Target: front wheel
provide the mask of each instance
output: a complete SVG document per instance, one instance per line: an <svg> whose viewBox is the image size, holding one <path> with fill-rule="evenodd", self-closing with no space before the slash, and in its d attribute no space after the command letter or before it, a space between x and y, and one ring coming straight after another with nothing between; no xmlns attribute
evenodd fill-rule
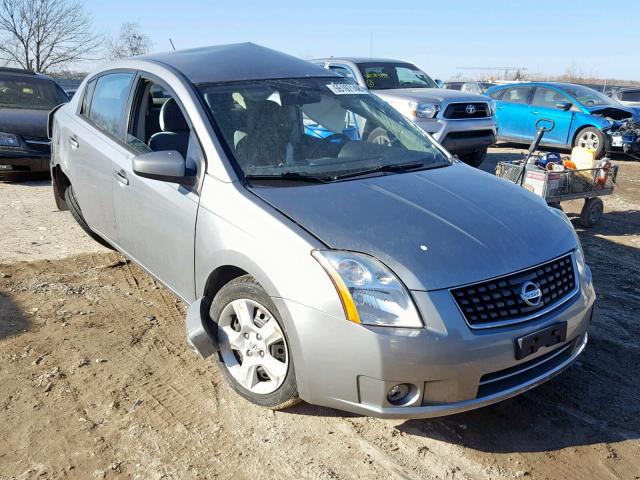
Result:
<svg viewBox="0 0 640 480"><path fill-rule="evenodd" d="M219 351L217 356L219 368L234 390L252 403L274 409L281 409L289 407L299 402L294 366L288 339L277 309L270 297L257 281L249 275L244 275L229 282L219 291L213 300L210 310L210 316L218 335Z"/></svg>
<svg viewBox="0 0 640 480"><path fill-rule="evenodd" d="M604 155L605 151L605 139L602 131L594 127L587 127L580 131L576 137L573 145L576 146L591 149L595 151L595 158L598 159Z"/></svg>

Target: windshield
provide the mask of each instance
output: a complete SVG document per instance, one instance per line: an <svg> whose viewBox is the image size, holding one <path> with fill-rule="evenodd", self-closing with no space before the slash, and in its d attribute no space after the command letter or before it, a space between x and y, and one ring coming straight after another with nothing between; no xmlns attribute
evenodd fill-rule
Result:
<svg viewBox="0 0 640 480"><path fill-rule="evenodd" d="M34 109L50 110L59 104L69 102L68 98L61 88L54 82L50 80L35 77L29 78L22 76L0 76L0 107L7 108Z"/></svg>
<svg viewBox="0 0 640 480"><path fill-rule="evenodd" d="M406 63L381 62L361 63L358 66L364 78L369 89L375 90L390 89L413 88L438 88L437 84L425 73L412 64Z"/></svg>
<svg viewBox="0 0 640 480"><path fill-rule="evenodd" d="M335 78L306 78L302 79L268 80L211 84L199 84L198 88L211 112L213 118L235 160L247 177L302 179L311 178L333 181L371 171L391 171L393 167L418 169L444 166L449 164L448 158L425 133L380 99L358 85Z"/></svg>
<svg viewBox="0 0 640 480"><path fill-rule="evenodd" d="M617 102L610 98L588 87L577 85L560 85L559 87L568 94L575 98L578 102L587 107L600 106L613 106L611 105L620 106Z"/></svg>

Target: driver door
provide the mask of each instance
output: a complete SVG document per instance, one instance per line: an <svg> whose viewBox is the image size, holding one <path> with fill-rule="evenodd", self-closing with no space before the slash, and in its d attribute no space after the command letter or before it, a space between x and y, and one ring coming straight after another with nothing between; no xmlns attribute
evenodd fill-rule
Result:
<svg viewBox="0 0 640 480"><path fill-rule="evenodd" d="M115 176L113 187L114 208L118 232L118 242L121 249L185 300L191 301L195 295L194 272L194 241L196 218L200 198L197 188L164 181L140 177L133 172L131 159L120 159L114 162ZM201 175L204 168L204 156L196 136L175 94L157 80L142 75L138 80L130 114L131 121L128 129L127 144L135 155L161 150L178 150L184 158L188 169L195 175ZM169 109L167 102L176 102L178 109ZM177 137L185 140L175 143Z"/></svg>

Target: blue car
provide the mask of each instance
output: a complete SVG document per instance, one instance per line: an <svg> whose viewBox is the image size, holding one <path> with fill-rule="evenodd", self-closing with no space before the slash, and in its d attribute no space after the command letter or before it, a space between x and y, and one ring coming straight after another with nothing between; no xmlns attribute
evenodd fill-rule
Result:
<svg viewBox="0 0 640 480"><path fill-rule="evenodd" d="M498 86L488 88L487 95L496 100L497 106L496 114L498 130L498 140L519 143L531 143L540 124L550 126L550 119L556 126L544 135L541 145L550 148L567 149L577 146L595 149L597 159L605 154L605 140L609 142L607 135L602 129L610 127L614 121L630 118L639 118L637 109L626 107L614 100L588 87L565 83L523 83ZM611 147L623 147L614 143Z"/></svg>

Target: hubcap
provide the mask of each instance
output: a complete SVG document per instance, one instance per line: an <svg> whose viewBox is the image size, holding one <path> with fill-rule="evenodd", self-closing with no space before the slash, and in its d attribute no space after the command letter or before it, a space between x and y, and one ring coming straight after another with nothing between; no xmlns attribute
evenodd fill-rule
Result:
<svg viewBox="0 0 640 480"><path fill-rule="evenodd" d="M597 150L599 145L599 139L597 135L593 132L589 131L584 133L579 137L578 142L578 146L595 150Z"/></svg>
<svg viewBox="0 0 640 480"><path fill-rule="evenodd" d="M278 323L266 307L252 300L246 299L238 299L228 304L224 309L219 319L218 326L218 335L222 359L233 378L246 389L257 394L269 394L278 389L284 381L288 370L289 359L287 346L284 335Z"/></svg>

